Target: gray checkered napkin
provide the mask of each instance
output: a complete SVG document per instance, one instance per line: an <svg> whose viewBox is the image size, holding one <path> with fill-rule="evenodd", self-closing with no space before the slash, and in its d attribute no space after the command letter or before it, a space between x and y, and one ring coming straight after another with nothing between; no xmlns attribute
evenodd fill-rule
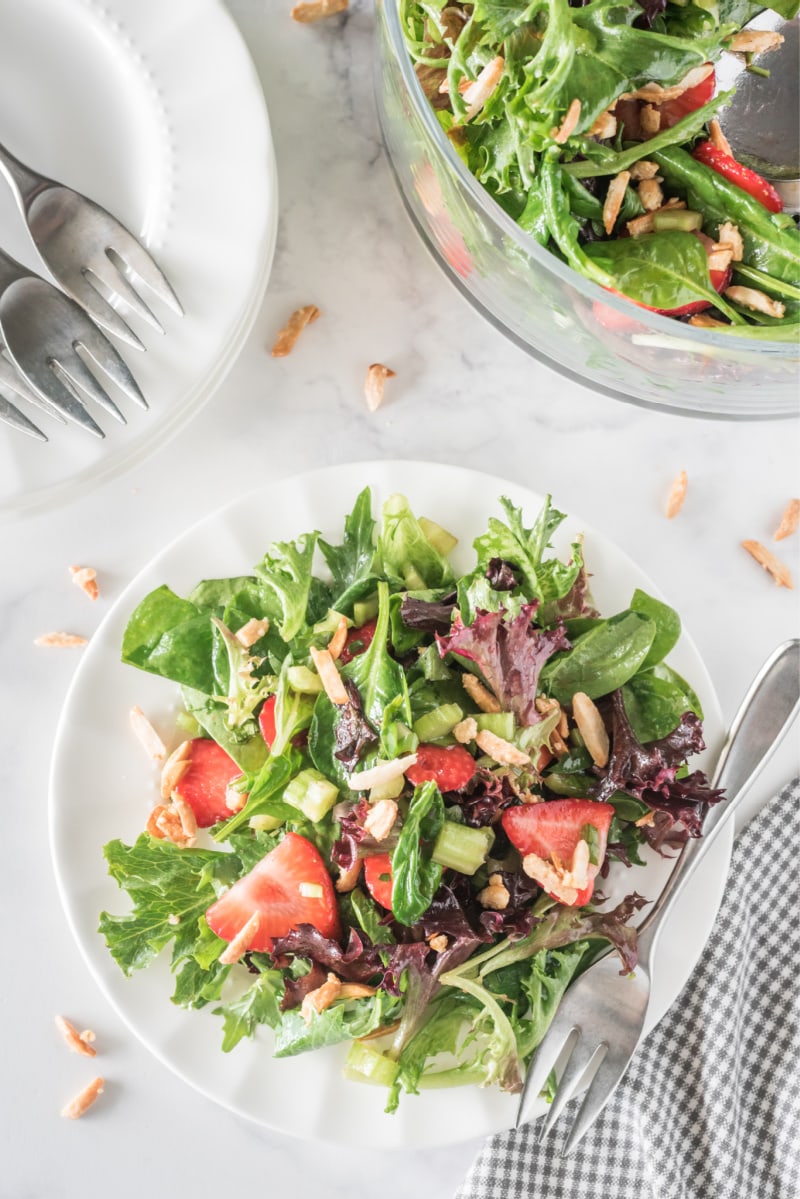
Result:
<svg viewBox="0 0 800 1199"><path fill-rule="evenodd" d="M494 1135L487 1141L455 1199L800 1199L800 824L800 779L795 779L752 820L736 841L724 897L711 937L693 974L659 1026L648 1037L612 1100L572 1157L564 1160L559 1155L578 1102L572 1102L543 1146L536 1146L536 1127Z"/></svg>

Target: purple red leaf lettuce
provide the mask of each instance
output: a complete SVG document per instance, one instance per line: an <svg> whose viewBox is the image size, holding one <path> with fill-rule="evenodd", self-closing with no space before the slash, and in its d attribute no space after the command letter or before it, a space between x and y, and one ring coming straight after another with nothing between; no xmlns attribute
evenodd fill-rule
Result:
<svg viewBox="0 0 800 1199"><path fill-rule="evenodd" d="M453 612L456 606L456 593L452 592L436 602L405 596L400 605L400 617L405 626L411 629L446 634L450 630Z"/></svg>

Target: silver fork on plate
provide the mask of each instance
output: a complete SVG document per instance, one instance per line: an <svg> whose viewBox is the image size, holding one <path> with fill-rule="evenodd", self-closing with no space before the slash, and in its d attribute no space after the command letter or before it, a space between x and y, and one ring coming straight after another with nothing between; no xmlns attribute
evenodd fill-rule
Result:
<svg viewBox="0 0 800 1199"><path fill-rule="evenodd" d="M164 333L160 322L123 273L125 267L157 297L179 315L183 314L182 306L163 273L137 239L115 218L102 207L73 189L39 174L21 162L0 143L0 170L11 186L38 252L59 285L88 312L99 325L136 348L144 349L140 340L109 302L113 298L120 300L158 331Z"/></svg>
<svg viewBox="0 0 800 1199"><path fill-rule="evenodd" d="M715 770L714 785L727 787L732 797L721 807L713 809L702 838L688 841L660 896L640 928L638 965L633 975L620 974L616 955L606 955L587 970L567 993L529 1068L518 1111L517 1127L527 1122L544 1084L558 1062L568 1057L555 1096L542 1126L539 1141L549 1134L568 1101L589 1088L563 1148L562 1157L570 1154L595 1121L622 1078L642 1038L650 999L652 966L656 958L659 934L676 902L739 805L748 788L785 735L800 708L800 640L791 640L778 647L760 670L738 710Z"/></svg>
<svg viewBox="0 0 800 1199"><path fill-rule="evenodd" d="M126 423L124 415L97 380L84 359L88 359L116 384L127 397L145 409L148 405L128 367L115 348L77 303L0 250L0 338L12 363L23 380L52 415L52 409L101 438L105 435L81 402L84 397L93 400L122 423ZM9 376L2 381L14 388Z"/></svg>

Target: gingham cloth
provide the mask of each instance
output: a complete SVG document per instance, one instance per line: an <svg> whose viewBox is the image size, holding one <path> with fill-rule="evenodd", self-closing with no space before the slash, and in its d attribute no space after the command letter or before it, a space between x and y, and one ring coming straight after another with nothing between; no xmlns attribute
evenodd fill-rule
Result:
<svg viewBox="0 0 800 1199"><path fill-rule="evenodd" d="M579 1103L573 1100L542 1147L536 1145L536 1126L492 1136L482 1150L455 1199L800 1199L800 806L800 778L789 783L737 837L723 901L709 941L692 976L659 1026L650 1034L606 1109L570 1159L558 1156Z"/></svg>

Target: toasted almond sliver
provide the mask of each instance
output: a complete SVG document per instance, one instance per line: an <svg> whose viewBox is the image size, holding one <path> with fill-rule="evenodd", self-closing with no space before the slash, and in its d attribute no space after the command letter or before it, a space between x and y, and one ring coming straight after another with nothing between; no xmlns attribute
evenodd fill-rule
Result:
<svg viewBox="0 0 800 1199"><path fill-rule="evenodd" d="M484 106L500 82L504 67L504 60L502 56L497 56L484 66L473 83L464 90L463 97L468 107L464 119L465 123L470 121Z"/></svg>
<svg viewBox="0 0 800 1199"><path fill-rule="evenodd" d="M166 760L163 766L161 776L161 798L168 800L176 786L188 771L191 765L190 759L192 744L190 740L184 740Z"/></svg>
<svg viewBox="0 0 800 1199"><path fill-rule="evenodd" d="M668 496L665 508L665 514L668 519L673 519L682 509L686 496L688 485L688 476L686 470L681 470L673 482Z"/></svg>
<svg viewBox="0 0 800 1199"><path fill-rule="evenodd" d="M732 261L742 261L744 253L743 240L737 225L731 222L725 222L720 225L717 240L718 245L723 246L731 250Z"/></svg>
<svg viewBox="0 0 800 1199"><path fill-rule="evenodd" d="M766 548L759 542L755 540L744 540L741 544L754 559L769 573L777 585L791 589L793 588L793 582L790 570Z"/></svg>
<svg viewBox="0 0 800 1199"><path fill-rule="evenodd" d="M319 318L320 314L319 308L314 305L307 305L295 311L290 317L287 323L278 333L272 349L272 357L283 357L291 353L300 335L305 327Z"/></svg>
<svg viewBox="0 0 800 1199"><path fill-rule="evenodd" d="M198 829L196 817L193 810L187 802L176 793L172 793L172 803L180 821L182 831L186 840L192 840L196 837Z"/></svg>
<svg viewBox="0 0 800 1199"><path fill-rule="evenodd" d="M428 938L428 942L430 946L435 952L440 953L444 952L448 947L449 942L447 936L444 934L436 934Z"/></svg>
<svg viewBox="0 0 800 1199"><path fill-rule="evenodd" d="M250 618L235 634L235 638L240 644L246 648L250 648L257 641L266 634L271 624L267 618L260 619L256 618Z"/></svg>
<svg viewBox="0 0 800 1199"><path fill-rule="evenodd" d="M638 181L655 178L659 172L659 167L657 163L653 161L642 159L632 165L630 169L631 178Z"/></svg>
<svg viewBox="0 0 800 1199"><path fill-rule="evenodd" d="M625 170L616 175L609 185L603 207L603 223L605 231L608 235L612 233L623 202L626 190L631 177L629 171Z"/></svg>
<svg viewBox="0 0 800 1199"><path fill-rule="evenodd" d="M291 14L292 19L299 23L314 23L318 21L342 13L348 9L348 0L304 0L292 7Z"/></svg>
<svg viewBox="0 0 800 1199"><path fill-rule="evenodd" d="M788 503L783 514L779 525L774 534L774 540L779 541L785 539L794 533L800 525L800 499L796 498L792 498Z"/></svg>
<svg viewBox="0 0 800 1199"><path fill-rule="evenodd" d="M781 33L771 30L749 30L745 29L735 34L728 47L731 52L746 54L763 54L776 48L784 42L784 37Z"/></svg>
<svg viewBox="0 0 800 1199"><path fill-rule="evenodd" d="M150 721L137 705L130 709L129 717L132 730L150 758L156 761L162 761L167 757L166 746Z"/></svg>
<svg viewBox="0 0 800 1199"><path fill-rule="evenodd" d="M368 997L373 995L377 992L377 988L369 985L356 983L348 983L346 982L341 985L337 998L344 1000Z"/></svg>
<svg viewBox="0 0 800 1199"><path fill-rule="evenodd" d="M486 730L480 730L476 738L476 743L481 750L501 765L520 766L530 765L530 756L519 749L510 742Z"/></svg>
<svg viewBox="0 0 800 1199"><path fill-rule="evenodd" d="M654 178L641 180L638 184L637 191L643 206L647 212L654 212L659 210L663 206L664 200L663 191L659 181Z"/></svg>
<svg viewBox="0 0 800 1199"><path fill-rule="evenodd" d="M608 764L610 743L607 731L597 706L589 696L582 692L575 692L572 700L573 716L592 760L599 767L604 767Z"/></svg>
<svg viewBox="0 0 800 1199"><path fill-rule="evenodd" d="M589 129L589 136L598 138L600 140L606 140L612 138L616 135L618 124L617 118L609 110L600 114Z"/></svg>
<svg viewBox="0 0 800 1199"><path fill-rule="evenodd" d="M333 660L338 660L346 642L348 630L348 624L346 616L341 616L336 629L328 644L327 648Z"/></svg>
<svg viewBox="0 0 800 1199"><path fill-rule="evenodd" d="M343 681L329 650L311 647L310 655L328 697L335 706L342 706L349 703L349 697Z"/></svg>
<svg viewBox="0 0 800 1199"><path fill-rule="evenodd" d="M301 1003L301 1015L306 1024L310 1026L313 1011L320 1013L328 1008L340 995L342 988L342 983L335 974L329 972L326 982L306 995Z"/></svg>
<svg viewBox="0 0 800 1199"><path fill-rule="evenodd" d="M722 152L732 157L733 156L731 147L722 130L719 120L715 118L709 122L709 137L713 145Z"/></svg>
<svg viewBox="0 0 800 1199"><path fill-rule="evenodd" d="M94 601L98 598L99 590L96 580L96 572L93 568L87 567L70 566L69 570L74 583L81 588L90 599Z"/></svg>
<svg viewBox="0 0 800 1199"><path fill-rule="evenodd" d="M640 115L640 125L643 132L651 137L660 131L661 121L661 115L660 110L651 103L643 105Z"/></svg>
<svg viewBox="0 0 800 1199"><path fill-rule="evenodd" d="M472 717L467 717L456 725L452 730L455 738L460 744L466 744L477 737L478 729L476 720Z"/></svg>
<svg viewBox="0 0 800 1199"><path fill-rule="evenodd" d="M708 252L707 256L708 270L714 272L726 272L731 263L732 259L732 252L731 248L727 246L715 245L715 247Z"/></svg>
<svg viewBox="0 0 800 1199"><path fill-rule="evenodd" d="M41 635L34 639L34 645L41 647L52 648L81 647L87 644L87 639L82 636L59 631Z"/></svg>
<svg viewBox="0 0 800 1199"><path fill-rule="evenodd" d="M375 803L371 808L364 822L364 829L378 842L384 841L393 828L398 816L398 805L394 799L383 799Z"/></svg>
<svg viewBox="0 0 800 1199"><path fill-rule="evenodd" d="M364 387L367 407L369 411L374 412L379 408L383 400L384 388L386 379L396 377L396 372L380 363L372 363L368 369Z"/></svg>
<svg viewBox="0 0 800 1199"><path fill-rule="evenodd" d="M259 912L254 912L219 957L219 962L224 965L235 964L250 947L259 929L261 918Z"/></svg>
<svg viewBox="0 0 800 1199"><path fill-rule="evenodd" d="M79 1093L62 1108L61 1115L66 1118L78 1120L95 1102L104 1089L104 1078L96 1077Z"/></svg>
<svg viewBox="0 0 800 1199"><path fill-rule="evenodd" d="M654 812L651 810L638 819L634 822L635 826L640 827L648 826L654 824Z"/></svg>
<svg viewBox="0 0 800 1199"><path fill-rule="evenodd" d="M564 144L575 130L579 121L582 107L580 99L574 98L570 104L561 125L552 134L553 140L558 144Z"/></svg>
<svg viewBox="0 0 800 1199"><path fill-rule="evenodd" d="M633 92L623 94L618 98L623 100L636 99L646 100L653 104L660 104L676 99L686 91L695 87L705 80L714 69L714 64L709 62L693 68L676 84L664 87L653 82L647 84Z"/></svg>
<svg viewBox="0 0 800 1199"><path fill-rule="evenodd" d="M362 866L362 861L358 857L350 868L341 872L340 876L336 879L335 886L338 893L348 893L354 889L358 881Z"/></svg>
<svg viewBox="0 0 800 1199"><path fill-rule="evenodd" d="M749 309L780 319L785 315L785 305L757 289L738 285L734 285L726 289L724 293L725 297Z"/></svg>
<svg viewBox="0 0 800 1199"><path fill-rule="evenodd" d="M493 694L473 675L465 672L461 677L462 685L478 708L487 713L498 713L502 710L499 702Z"/></svg>
<svg viewBox="0 0 800 1199"><path fill-rule="evenodd" d="M724 328L728 327L725 322L716 319L710 316L706 313L700 313L691 316L688 321L689 325L700 328Z"/></svg>
<svg viewBox="0 0 800 1199"><path fill-rule="evenodd" d="M56 1024L66 1044L71 1051L78 1054L91 1057L96 1056L96 1051L88 1041L94 1040L94 1034L85 1033L80 1035L76 1028L63 1016L57 1015L55 1019Z"/></svg>

